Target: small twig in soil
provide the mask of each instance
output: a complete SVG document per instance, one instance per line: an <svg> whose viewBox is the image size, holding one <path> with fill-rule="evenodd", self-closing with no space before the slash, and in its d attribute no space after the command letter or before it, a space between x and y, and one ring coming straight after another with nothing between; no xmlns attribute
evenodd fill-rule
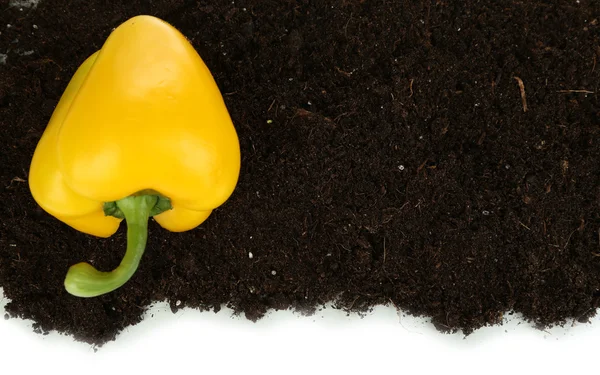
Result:
<svg viewBox="0 0 600 375"><path fill-rule="evenodd" d="M348 26L350 22L352 19L353 13L351 13L349 18L345 25L344 30L344 35L347 39L347 32Z"/></svg>
<svg viewBox="0 0 600 375"><path fill-rule="evenodd" d="M567 171L569 167L569 163L568 160L563 160L562 164L561 165L562 173L563 177L566 176Z"/></svg>
<svg viewBox="0 0 600 375"><path fill-rule="evenodd" d="M44 58L44 59L37 60L32 62L32 64L38 64L44 65L50 63L54 64L55 65L62 71L64 69L54 61L48 58Z"/></svg>
<svg viewBox="0 0 600 375"><path fill-rule="evenodd" d="M10 189L13 185L13 183L23 183L28 182L24 179L19 177L14 177L10 182L9 184L5 186L5 188Z"/></svg>
<svg viewBox="0 0 600 375"><path fill-rule="evenodd" d="M590 94L594 94L594 92L589 90L582 89L580 90L574 90L571 89L567 90L560 90L557 92L562 93L581 93Z"/></svg>
<svg viewBox="0 0 600 375"><path fill-rule="evenodd" d="M336 66L335 67L336 71L346 76L347 77L351 77L352 73L350 72L343 71L343 70Z"/></svg>
<svg viewBox="0 0 600 375"><path fill-rule="evenodd" d="M521 78L514 76L516 77L513 77L518 83L520 91L521 98L522 100L523 112L527 112L527 105L525 89L524 84Z"/></svg>
<svg viewBox="0 0 600 375"><path fill-rule="evenodd" d="M580 225L577 230L580 232L582 232L584 230L585 226L585 220L586 219L582 218L580 220Z"/></svg>
<svg viewBox="0 0 600 375"><path fill-rule="evenodd" d="M424 168L426 164L429 160L430 159L426 159L417 169L417 174Z"/></svg>
<svg viewBox="0 0 600 375"><path fill-rule="evenodd" d="M267 112L271 112L270 111L275 103L276 101L276 99L274 99L268 109Z"/></svg>
<svg viewBox="0 0 600 375"><path fill-rule="evenodd" d="M410 94L409 97L412 97L414 92L413 91L413 87L414 79L411 79L409 85Z"/></svg>
<svg viewBox="0 0 600 375"><path fill-rule="evenodd" d="M345 112L339 115L333 119L333 122L336 122L341 118L345 116L347 116L357 113L354 111L350 112Z"/></svg>
<svg viewBox="0 0 600 375"><path fill-rule="evenodd" d="M520 221L518 223L522 226L528 230L532 230Z"/></svg>
<svg viewBox="0 0 600 375"><path fill-rule="evenodd" d="M572 231L567 239L567 240L563 249L566 249L569 243L572 236L577 230L576 228L574 231Z"/></svg>
<svg viewBox="0 0 600 375"><path fill-rule="evenodd" d="M356 302L360 297L361 296L357 296L352 302L350 306L346 309L348 310L351 310Z"/></svg>

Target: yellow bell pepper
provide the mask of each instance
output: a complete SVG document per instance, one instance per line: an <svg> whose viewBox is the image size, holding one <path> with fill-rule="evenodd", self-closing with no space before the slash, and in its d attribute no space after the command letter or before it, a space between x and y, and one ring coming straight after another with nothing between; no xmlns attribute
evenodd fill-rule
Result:
<svg viewBox="0 0 600 375"><path fill-rule="evenodd" d="M205 221L212 210L225 202L232 193L237 183L240 167L240 151L237 135L216 83L203 61L183 35L165 21L149 16L138 16L127 21L113 31L101 49L88 58L77 70L62 96L34 153L29 174L29 185L33 197L44 210L75 229L95 236L108 237L115 233L124 217L128 227L128 242L126 254L118 268L111 272L99 272L86 262L70 267L65 280L66 291L76 296L91 297L109 292L123 285L135 273L146 244L148 219L151 215L165 229L176 232L190 230Z"/></svg>

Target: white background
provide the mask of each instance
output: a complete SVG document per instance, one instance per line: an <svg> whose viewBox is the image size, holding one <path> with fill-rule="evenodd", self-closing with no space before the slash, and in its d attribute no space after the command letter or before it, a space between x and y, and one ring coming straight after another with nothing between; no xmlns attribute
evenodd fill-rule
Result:
<svg viewBox="0 0 600 375"><path fill-rule="evenodd" d="M502 326L482 328L466 338L461 334L446 335L437 332L427 320L398 315L394 308L380 307L364 318L329 308L309 317L286 311L271 313L257 323L248 322L245 318L233 316L227 308L216 314L185 309L173 315L166 304L157 304L148 311L143 322L122 332L115 341L95 350L89 345L73 341L71 337L55 333L45 336L33 333L30 322L18 319L0 320L0 373L11 373L112 374L170 374L176 372L192 373L257 374L422 374L426 373L449 374L574 374L588 370L596 374L600 352L600 319L594 319L592 324L573 324L544 331L537 330L517 317L512 317ZM0 293L0 317L4 315L6 301Z"/></svg>

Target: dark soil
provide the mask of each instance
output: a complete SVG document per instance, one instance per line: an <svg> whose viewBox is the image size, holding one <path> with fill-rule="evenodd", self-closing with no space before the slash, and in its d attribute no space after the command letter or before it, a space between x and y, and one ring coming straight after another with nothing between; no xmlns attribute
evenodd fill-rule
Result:
<svg viewBox="0 0 600 375"><path fill-rule="evenodd" d="M6 307L9 316L33 319L38 332L56 330L97 345L113 339L124 328L138 322L153 301L168 301L174 310L184 307L216 310L225 305L255 321L271 309L292 308L308 312L329 301L348 311L363 312L378 304L391 304L406 312L430 317L439 330L471 332L485 325L501 323L505 313L518 312L540 327L562 323L571 318L586 322L600 305L600 3L594 0L566 1L435 1L265 1L251 0L201 1L129 1L124 5L98 0L66 7L64 1L44 1L35 9L10 8L6 0L0 2L0 53L9 55L0 70L0 285L11 302ZM83 260L107 270L118 265L126 243L124 228L107 240L78 233L42 211L31 198L26 181L31 156L58 100L79 63L100 47L113 28L136 14L153 14L171 23L189 38L216 77L239 134L243 156L240 182L231 199L198 228L182 234L170 233L151 222L149 244L138 272L122 289L99 298L81 299L66 294L62 281L69 266ZM527 108L525 113L517 76L522 81Z"/></svg>

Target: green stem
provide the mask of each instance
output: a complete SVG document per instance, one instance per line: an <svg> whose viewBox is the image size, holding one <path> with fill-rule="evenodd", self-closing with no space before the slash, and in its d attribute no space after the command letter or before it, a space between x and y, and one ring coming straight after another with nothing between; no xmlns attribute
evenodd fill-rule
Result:
<svg viewBox="0 0 600 375"><path fill-rule="evenodd" d="M148 220L154 207L158 201L158 197L154 195L141 195L137 196L130 196L116 202L117 207L121 210L127 223L127 249L125 255L120 264L116 269L110 272L100 272L88 263L81 263L71 266L66 276L64 284L67 291L74 296L83 297L93 297L108 293L120 287L128 281L136 271L146 246L147 236Z"/></svg>

